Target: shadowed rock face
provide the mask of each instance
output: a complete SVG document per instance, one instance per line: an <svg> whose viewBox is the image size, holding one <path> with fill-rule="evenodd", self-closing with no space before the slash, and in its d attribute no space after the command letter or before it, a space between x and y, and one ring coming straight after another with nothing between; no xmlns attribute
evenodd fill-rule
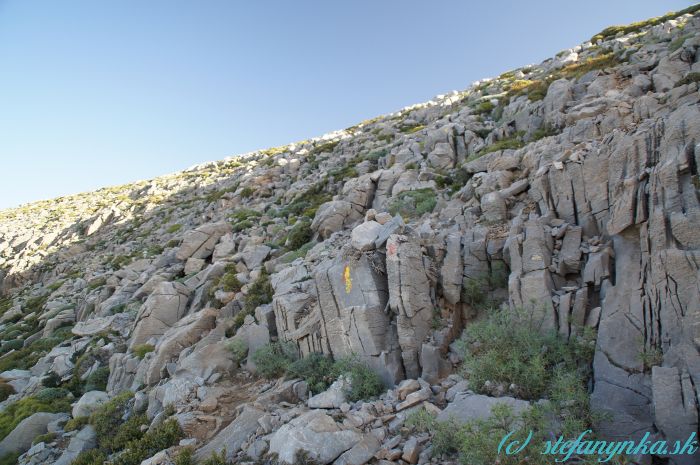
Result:
<svg viewBox="0 0 700 465"><path fill-rule="evenodd" d="M0 212L0 361L14 360L1 376L14 391L7 404L40 392L43 381L94 380L109 374L107 385L94 389L101 399L128 390L137 391L132 406L158 425L171 405L181 426L201 446L198 458L225 449L231 461L275 452L285 462L302 452L323 463L363 463L370 459L427 463L426 438L395 435L412 408L461 413L465 420L486 416L495 398L467 393L468 381L455 379L460 359L453 343L464 328L483 315L490 302L529 314L541 331L556 331L561 338L578 338L587 326L597 330L590 399L593 409L606 413L595 427L602 438L628 440L652 433L654 438L676 440L698 430L700 386L700 78L700 16L685 15L592 44L587 42L540 64L508 72L470 87L321 138L197 166L181 173ZM258 368L251 353L274 338L294 343L301 354L324 353L336 358L356 355L379 374L390 390L377 401L348 403L339 382L332 390L310 396L306 380L259 381L248 374ZM15 442L27 450L34 435L55 429L60 440L31 449L20 464L66 462L94 443L93 431L67 436L49 414L28 417L1 443L5 451ZM692 457L669 457L673 465L693 464ZM501 397L519 410L528 407L523 400ZM164 450L153 463L172 457Z"/></svg>

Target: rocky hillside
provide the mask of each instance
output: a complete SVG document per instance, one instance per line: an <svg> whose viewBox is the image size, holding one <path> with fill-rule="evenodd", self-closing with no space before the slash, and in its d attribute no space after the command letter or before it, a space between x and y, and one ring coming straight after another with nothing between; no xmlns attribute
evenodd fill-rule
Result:
<svg viewBox="0 0 700 465"><path fill-rule="evenodd" d="M576 435L591 426L600 439L684 439L697 430L700 387L700 13L695 8L632 25L608 28L584 43L543 62L474 83L472 87L315 139L204 164L173 175L28 205L0 213L0 464L141 464L244 463L397 464L494 463L498 443L511 423L545 434ZM660 452L653 463L698 464L698 456L666 456ZM543 460L535 449L511 460ZM651 465L651 454L635 459Z"/></svg>

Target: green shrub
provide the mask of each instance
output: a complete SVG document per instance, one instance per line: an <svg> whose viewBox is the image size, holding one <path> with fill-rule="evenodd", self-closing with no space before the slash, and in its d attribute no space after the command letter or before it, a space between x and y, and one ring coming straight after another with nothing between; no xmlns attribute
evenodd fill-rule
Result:
<svg viewBox="0 0 700 465"><path fill-rule="evenodd" d="M458 433L454 435L444 430L437 436L445 436L448 443L452 443L456 435L461 464L480 465L490 465L494 463L499 463L503 465L520 465L524 460L528 463L545 463L547 459L540 455L540 451L532 447L514 455L498 454L498 446L503 437L510 432L515 431L514 435L509 439L523 441L527 437L524 428L517 428L516 421L518 417L514 415L511 407L505 404L496 404L492 409L492 416L486 419L480 419L469 422L461 428L455 429Z"/></svg>
<svg viewBox="0 0 700 465"><path fill-rule="evenodd" d="M311 150L311 154L318 154L326 152L333 152L333 151L340 142L340 140L335 140L337 141L331 141L317 145Z"/></svg>
<svg viewBox="0 0 700 465"><path fill-rule="evenodd" d="M243 198L248 198L252 197L255 191L252 187L248 186L247 186L240 190L240 197Z"/></svg>
<svg viewBox="0 0 700 465"><path fill-rule="evenodd" d="M485 287L486 285L485 279L481 278L466 278L463 280L462 295L463 301L471 306L475 306L484 303L486 299Z"/></svg>
<svg viewBox="0 0 700 465"><path fill-rule="evenodd" d="M244 341L240 340L235 340L228 344L227 348L230 350L233 355L233 360L237 367L244 359L245 359L248 353L248 346Z"/></svg>
<svg viewBox="0 0 700 465"><path fill-rule="evenodd" d="M240 232L244 230L252 228L255 224L253 221L249 220L244 220L239 222L232 225L232 228L233 232Z"/></svg>
<svg viewBox="0 0 700 465"><path fill-rule="evenodd" d="M1 457L0 458L0 465L17 465L19 456L22 454L18 452L16 453L12 453L6 454Z"/></svg>
<svg viewBox="0 0 700 465"><path fill-rule="evenodd" d="M332 359L324 354L316 353L312 353L291 363L288 368L288 376L292 378L299 378L305 380L311 392L318 393L326 390L335 379L336 373Z"/></svg>
<svg viewBox="0 0 700 465"><path fill-rule="evenodd" d="M507 86L506 94L503 100L507 101L511 98L526 95L530 101L534 102L536 101L543 100L552 81L551 79L547 79L543 80L515 80Z"/></svg>
<svg viewBox="0 0 700 465"><path fill-rule="evenodd" d="M252 314L258 306L270 303L274 294L274 290L271 284L269 276L263 269L263 271L258 278L253 283L248 290L243 308L243 312L247 314Z"/></svg>
<svg viewBox="0 0 700 465"><path fill-rule="evenodd" d="M154 351L155 350L155 346L151 344L141 344L134 346L132 351L139 359L143 359L149 353Z"/></svg>
<svg viewBox="0 0 700 465"><path fill-rule="evenodd" d="M251 228L255 225L254 220L262 215L262 213L251 209L244 209L235 210L229 217L230 222L231 221L233 232L239 232Z"/></svg>
<svg viewBox="0 0 700 465"><path fill-rule="evenodd" d="M622 62L612 53L603 54L593 57L588 58L584 61L570 64L560 70L560 75L567 78L578 78L591 71L613 67L618 65Z"/></svg>
<svg viewBox="0 0 700 465"><path fill-rule="evenodd" d="M13 301L11 298L0 298L0 316L2 315L12 307Z"/></svg>
<svg viewBox="0 0 700 465"><path fill-rule="evenodd" d="M91 414L89 422L94 428L97 436L97 441L100 448L110 451L114 450L114 439L115 433L123 422L123 417L127 410L128 405L134 394L128 390L119 394L104 404L96 411Z"/></svg>
<svg viewBox="0 0 700 465"><path fill-rule="evenodd" d="M130 255L120 255L113 258L110 262L111 267L116 271L131 263L134 258Z"/></svg>
<svg viewBox="0 0 700 465"><path fill-rule="evenodd" d="M483 148L473 156L468 159L469 162L480 157L486 154L502 150L511 149L519 149L525 145L521 138L523 133L519 133L515 135L495 142Z"/></svg>
<svg viewBox="0 0 700 465"><path fill-rule="evenodd" d="M41 397L37 396L26 397L7 406L0 414L0 440L4 439L21 421L37 412L45 412L54 413L70 411L71 403L69 399L64 397L59 397L59 393L68 391L60 390L46 392ZM49 390L45 389L41 392Z"/></svg>
<svg viewBox="0 0 700 465"><path fill-rule="evenodd" d="M349 377L351 386L346 395L351 402L375 397L382 393L385 387L381 379L371 368L354 356L350 356L336 361L334 368L335 373L339 376L343 375Z"/></svg>
<svg viewBox="0 0 700 465"><path fill-rule="evenodd" d="M40 312L43 308L49 296L47 295L32 297L26 300L23 306L23 313L27 314L33 312Z"/></svg>
<svg viewBox="0 0 700 465"><path fill-rule="evenodd" d="M182 227L182 225L178 223L177 223L170 225L166 230L166 232L171 234L174 233L178 232Z"/></svg>
<svg viewBox="0 0 700 465"><path fill-rule="evenodd" d="M241 290L242 284L237 277L235 270L236 269L227 271L219 280L219 285L222 290L226 292L238 292Z"/></svg>
<svg viewBox="0 0 700 465"><path fill-rule="evenodd" d="M546 125L541 128L533 132L531 137L531 141L536 141L546 137L557 135L559 132L557 129L548 125Z"/></svg>
<svg viewBox="0 0 700 465"><path fill-rule="evenodd" d="M283 207L278 209L275 215L280 218L289 218L293 216L303 216L312 219L315 215L318 208L324 203L332 199L332 195L326 191L328 180L327 178L318 182L305 191L297 195L293 200Z"/></svg>
<svg viewBox="0 0 700 465"><path fill-rule="evenodd" d="M313 242L309 242L299 247L296 251L291 251L284 255L281 259L283 263L290 263L299 258L304 258L308 252L310 250L314 247L315 243Z"/></svg>
<svg viewBox="0 0 700 465"><path fill-rule="evenodd" d="M14 389L11 385L6 383L5 381L0 379L0 402L4 401L5 400L11 395L15 393Z"/></svg>
<svg viewBox="0 0 700 465"><path fill-rule="evenodd" d="M228 465L226 458L226 450L224 449L218 453L214 452L206 459L200 465Z"/></svg>
<svg viewBox="0 0 700 465"><path fill-rule="evenodd" d="M56 331L52 336L38 339L29 345L7 355L0 359L0 372L14 369L27 370L35 365L39 360L56 346L63 342L67 335L63 332Z"/></svg>
<svg viewBox="0 0 700 465"><path fill-rule="evenodd" d="M109 367L104 366L98 368L92 373L88 377L85 381L84 391L87 392L96 390L101 391L105 391L107 386L109 375L110 374Z"/></svg>
<svg viewBox="0 0 700 465"><path fill-rule="evenodd" d="M472 175L463 168L459 167L444 175L440 175L435 178L436 184L440 189L447 188L453 193L458 191L460 189L471 179Z"/></svg>
<svg viewBox="0 0 700 465"><path fill-rule="evenodd" d="M508 287L508 280L509 274L506 266L503 261L491 261L490 264L490 269L488 277L488 282L489 286L493 289L500 289Z"/></svg>
<svg viewBox="0 0 700 465"><path fill-rule="evenodd" d="M328 175L332 177L338 181L343 181L350 178L354 178L360 176L357 170L354 165L361 160L356 160L349 161L345 166L330 171Z"/></svg>
<svg viewBox="0 0 700 465"><path fill-rule="evenodd" d="M145 414L131 416L119 426L110 439L108 448L113 451L123 450L132 441L140 439L143 435L141 428L143 426L149 426L149 421Z"/></svg>
<svg viewBox="0 0 700 465"><path fill-rule="evenodd" d="M53 441L57 438L57 433L53 432L52 433L48 433L37 436L33 439L32 444L37 444L41 442L48 443L49 443Z"/></svg>
<svg viewBox="0 0 700 465"><path fill-rule="evenodd" d="M402 192L392 199L389 205L389 212L393 215L399 214L404 217L419 217L424 214L432 212L437 203L436 194L434 190L428 188Z"/></svg>
<svg viewBox="0 0 700 465"><path fill-rule="evenodd" d="M690 37L692 36L689 35L682 35L669 43L669 45L668 49L669 53L672 53L682 47L684 42Z"/></svg>
<svg viewBox="0 0 700 465"><path fill-rule="evenodd" d="M64 431L68 432L81 429L81 428L89 423L90 417L86 416L81 416L83 417L72 418L67 421L64 427Z"/></svg>
<svg viewBox="0 0 700 465"><path fill-rule="evenodd" d="M418 125L405 125L400 127L400 131L405 134L411 134L419 131L425 128L425 126L420 124L416 124Z"/></svg>
<svg viewBox="0 0 700 465"><path fill-rule="evenodd" d="M700 4L698 4L676 12L670 12L665 15L626 25L622 25L612 26L605 29L591 38L591 42L594 43L614 37L618 34L626 35L627 34L640 31L642 28L657 25L669 20L689 13L693 14L700 10Z"/></svg>
<svg viewBox="0 0 700 465"><path fill-rule="evenodd" d="M105 285L106 283L106 278L102 277L93 280L89 283L88 284L88 288L89 290L93 290Z"/></svg>
<svg viewBox="0 0 700 465"><path fill-rule="evenodd" d="M404 424L406 427L417 433L424 433L433 430L436 422L436 416L434 413L430 412L424 408L420 408L413 411L408 415Z"/></svg>
<svg viewBox="0 0 700 465"><path fill-rule="evenodd" d="M2 346L0 348L0 355L8 352L12 350L17 350L22 348L25 341L17 339L16 340L6 341L8 342L3 342Z"/></svg>
<svg viewBox="0 0 700 465"><path fill-rule="evenodd" d="M490 417L483 419L473 419L463 425L452 419L445 421L437 421L435 417L423 410L412 413L407 419L405 426L420 433L426 432L430 433L433 456L458 454L459 463L465 465L491 465L495 463L503 465L520 465L524 464L543 465L548 464L551 459L539 453L544 449L544 441L551 438L550 434L554 434L550 428L545 428L543 411L538 405L520 415L515 415L508 404L498 403L492 407ZM521 444L531 430L533 434L532 441L523 451L513 455L498 454L499 443L506 434L511 433L510 440L519 440ZM588 428L584 426L576 435Z"/></svg>
<svg viewBox="0 0 700 465"><path fill-rule="evenodd" d="M358 400L372 398L382 393L385 387L379 376L364 363L355 356L345 357L334 362L331 358L323 354L313 353L303 358L299 358L296 345L291 342L275 342L267 345L259 349L252 355L252 359L261 375L268 378L276 378L284 376L291 378L301 378L307 382L311 391L316 393L324 391L337 379L341 376L347 376L350 381L350 388L346 394L348 399L353 402Z"/></svg>
<svg viewBox="0 0 700 465"><path fill-rule="evenodd" d="M532 313L524 310L491 310L486 319L472 323L465 329L461 341L466 369L471 389L480 393L488 393L485 387L485 381L517 386L516 396L526 399L538 399L548 394L556 368L563 369L576 373L583 381L590 375L590 363L592 359L592 349L589 338L575 338L569 343L564 341L554 332L542 334L539 327L540 323L533 318Z"/></svg>
<svg viewBox="0 0 700 465"><path fill-rule="evenodd" d="M690 73L689 73L675 84L675 87L679 87L683 85L700 82L700 73L698 72L692 72Z"/></svg>
<svg viewBox="0 0 700 465"><path fill-rule="evenodd" d="M287 371L292 363L298 359L298 352L295 344L291 342L275 342L266 345L256 350L252 356L252 360L255 364L259 374L267 378L274 378L283 376Z"/></svg>
<svg viewBox="0 0 700 465"><path fill-rule="evenodd" d="M312 238L311 222L307 220L297 221L290 231L285 242L285 247L290 250L297 250L309 242Z"/></svg>
<svg viewBox="0 0 700 465"><path fill-rule="evenodd" d="M194 448L187 446L180 449L174 459L174 465L196 465L194 457Z"/></svg>
<svg viewBox="0 0 700 465"><path fill-rule="evenodd" d="M106 454L102 451L97 449L93 449L81 452L71 463L71 465L103 465L107 463L107 458Z"/></svg>
<svg viewBox="0 0 700 465"><path fill-rule="evenodd" d="M45 388L37 392L34 396L35 399L41 402L47 402L58 401L66 399L70 393L67 389L55 387L51 388Z"/></svg>
<svg viewBox="0 0 700 465"><path fill-rule="evenodd" d="M494 110L495 106L490 100L485 100L480 103L473 109L473 113L477 115L484 115L489 114Z"/></svg>
<svg viewBox="0 0 700 465"><path fill-rule="evenodd" d="M152 456L159 451L166 449L176 444L184 436L176 420L170 419L148 432L139 439L136 439L129 442L123 452L117 456L113 463L115 465L138 465L145 459Z"/></svg>
<svg viewBox="0 0 700 465"><path fill-rule="evenodd" d="M650 348L645 348L640 354L639 358L642 363L645 370L649 372L653 366L660 366L663 361L663 353L661 349L657 347L652 347Z"/></svg>

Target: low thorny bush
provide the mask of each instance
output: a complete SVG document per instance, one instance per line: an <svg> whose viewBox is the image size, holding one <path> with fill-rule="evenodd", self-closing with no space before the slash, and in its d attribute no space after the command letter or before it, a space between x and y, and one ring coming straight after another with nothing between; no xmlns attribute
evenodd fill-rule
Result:
<svg viewBox="0 0 700 465"><path fill-rule="evenodd" d="M524 463L539 465L551 462L551 457L540 455L546 441L559 434L569 439L588 429L599 416L589 407L588 381L590 377L595 335L589 329L575 328L578 336L572 335L568 342L554 333L541 332L536 318L527 310L499 310L491 309L483 320L472 323L466 328L459 344L464 357L464 374L468 378L471 389L486 394L485 381L516 386L515 397L531 400L543 399L521 415L515 415L508 405L498 404L492 408L492 417L460 424L454 419L439 422L431 413L423 409L413 412L404 425L411 430L430 433L433 455L457 455L462 464L477 465L514 465ZM523 439L529 431L533 431L533 440L524 452L513 456L497 455L499 441L510 431L515 431L512 439Z"/></svg>
<svg viewBox="0 0 700 465"><path fill-rule="evenodd" d="M258 373L267 378L287 377L304 379L308 383L310 391L317 394L328 388L330 384L341 376L347 377L351 383L345 396L352 402L377 396L383 391L385 387L382 381L376 373L356 356L343 357L335 361L323 354L313 353L303 358L300 358L295 344L288 342L275 342L262 347L252 355L252 359L256 366Z"/></svg>
<svg viewBox="0 0 700 465"><path fill-rule="evenodd" d="M114 465L137 465L160 450L166 449L176 444L184 436L176 420L170 419L145 432L141 429L151 424L145 414L133 411L133 393L127 391L118 395L103 405L88 418L74 419L76 425L70 425L77 429L88 423L94 427L97 438L97 448L83 452L74 460L73 465L96 465L105 463L108 456L114 456L110 463Z"/></svg>

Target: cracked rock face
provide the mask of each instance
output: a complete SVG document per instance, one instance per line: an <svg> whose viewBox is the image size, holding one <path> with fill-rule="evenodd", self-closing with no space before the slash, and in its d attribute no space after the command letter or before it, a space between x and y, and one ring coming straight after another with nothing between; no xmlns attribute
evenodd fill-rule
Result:
<svg viewBox="0 0 700 465"><path fill-rule="evenodd" d="M594 427L603 439L682 439L697 431L700 408L700 160L700 12L581 45L548 60L323 137L197 166L184 172L0 212L0 343L3 361L16 360L0 376L15 391L0 407L38 393L44 379L83 380L109 372L106 387L99 387L101 401L127 390L136 392L132 406L157 424L171 405L200 458L225 449L231 462L274 452L291 464L300 450L321 463L347 464L382 461L430 463L428 436L397 436L406 414L419 407L443 416L453 411L465 420L484 417L496 399L467 392L468 381L456 377L462 359L453 342L494 303L512 311L527 311L542 329L569 340L596 329L591 408L604 414ZM252 353L268 341L291 342L303 356L318 352L337 358L356 355L381 376L388 390L378 400L348 403L340 386L312 397L306 380L257 380ZM23 453L19 464L66 463L94 442L94 431L63 432L58 418L41 413L24 419L0 446ZM57 440L32 446L34 435L55 429ZM173 448L159 452L148 464L171 461ZM692 464L693 457L658 457L674 465ZM500 397L520 411L528 407L523 400Z"/></svg>
<svg viewBox="0 0 700 465"><path fill-rule="evenodd" d="M151 337L160 337L186 314L188 300L190 292L185 285L178 283L164 282L157 285L147 299L137 317L130 343L132 347L146 343Z"/></svg>

